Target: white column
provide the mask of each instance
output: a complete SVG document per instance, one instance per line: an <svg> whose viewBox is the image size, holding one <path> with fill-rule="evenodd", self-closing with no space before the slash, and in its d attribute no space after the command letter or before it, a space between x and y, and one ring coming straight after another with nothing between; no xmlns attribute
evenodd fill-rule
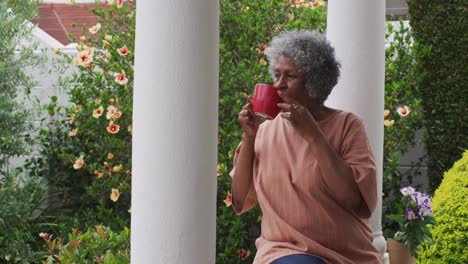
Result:
<svg viewBox="0 0 468 264"><path fill-rule="evenodd" d="M385 48L385 0L329 0L328 5L327 37L335 48L337 57L342 65L342 77L327 101L327 105L356 113L364 120L371 145L377 162L378 174L378 189L379 201L377 207L370 220L374 233L374 246L384 255L386 243L381 230L382 205L381 200L382 187L383 135L384 86Z"/></svg>
<svg viewBox="0 0 468 264"><path fill-rule="evenodd" d="M140 264L166 264L170 263L215 264L216 217L216 177L218 106L218 76L219 4L217 0L203 0L199 1L187 0L167 1L139 0L137 7L134 107L133 120L133 158L131 240L131 263Z"/></svg>

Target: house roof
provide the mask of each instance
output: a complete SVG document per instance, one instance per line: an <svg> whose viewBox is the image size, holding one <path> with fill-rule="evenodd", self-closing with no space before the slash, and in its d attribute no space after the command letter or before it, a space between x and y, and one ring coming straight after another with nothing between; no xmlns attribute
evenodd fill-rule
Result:
<svg viewBox="0 0 468 264"><path fill-rule="evenodd" d="M30 21L36 25L41 29L61 43L66 46L71 43L68 37L69 33L77 39L82 35L83 26L88 28L94 25L98 22L98 17L93 13L90 10L95 7L95 4L73 4L43 3L38 10L38 17Z"/></svg>

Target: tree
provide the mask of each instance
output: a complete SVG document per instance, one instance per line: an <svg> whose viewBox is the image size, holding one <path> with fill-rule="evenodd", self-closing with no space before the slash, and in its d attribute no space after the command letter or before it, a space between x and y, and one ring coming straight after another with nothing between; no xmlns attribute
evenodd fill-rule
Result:
<svg viewBox="0 0 468 264"><path fill-rule="evenodd" d="M20 90L29 91L34 84L33 79L24 72L23 68L33 64L37 57L32 49L25 45L31 43L30 36L32 29L26 21L34 17L37 11L38 2L34 0L25 1L23 0L7 0L0 2L0 129L0 174L5 173L8 167L8 162L10 158L23 154L27 148L28 138L27 134L29 121L27 122L28 113L26 109L17 99L21 95Z"/></svg>

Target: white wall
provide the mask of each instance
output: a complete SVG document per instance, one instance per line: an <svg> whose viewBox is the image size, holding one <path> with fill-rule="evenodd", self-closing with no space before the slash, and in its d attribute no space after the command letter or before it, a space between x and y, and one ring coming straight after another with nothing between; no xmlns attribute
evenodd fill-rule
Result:
<svg viewBox="0 0 468 264"><path fill-rule="evenodd" d="M34 54L40 57L40 61L36 65L32 65L24 68L24 72L34 80L38 84L31 90L31 94L27 97L24 93L23 89L19 88L17 100L28 109L31 110L31 121L33 128L29 133L35 135L41 127L41 120L51 120L52 117L47 114L47 110L39 111L39 105L45 105L49 104L51 96L57 96L59 105L69 105L67 92L59 86L59 79L69 76L73 73L73 66L67 69L59 62L60 56L53 53L54 48L71 56L77 53L76 48L76 44L72 44L65 46L37 27L31 31L31 38L23 39L17 49L31 48L34 49ZM10 163L10 168L14 168L23 165L26 159L37 154L37 147L29 155L13 158ZM28 22L29 26L34 27L34 25Z"/></svg>

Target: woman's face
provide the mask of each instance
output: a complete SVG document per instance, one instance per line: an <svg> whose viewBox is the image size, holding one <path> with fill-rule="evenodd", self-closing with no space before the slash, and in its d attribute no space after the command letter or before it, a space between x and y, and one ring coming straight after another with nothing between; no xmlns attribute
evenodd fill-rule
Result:
<svg viewBox="0 0 468 264"><path fill-rule="evenodd" d="M297 66L287 57L283 56L279 56L276 62L276 65L274 69L274 86L276 87L288 97L302 104L306 102L308 97L305 91L305 87L304 74L298 70Z"/></svg>

